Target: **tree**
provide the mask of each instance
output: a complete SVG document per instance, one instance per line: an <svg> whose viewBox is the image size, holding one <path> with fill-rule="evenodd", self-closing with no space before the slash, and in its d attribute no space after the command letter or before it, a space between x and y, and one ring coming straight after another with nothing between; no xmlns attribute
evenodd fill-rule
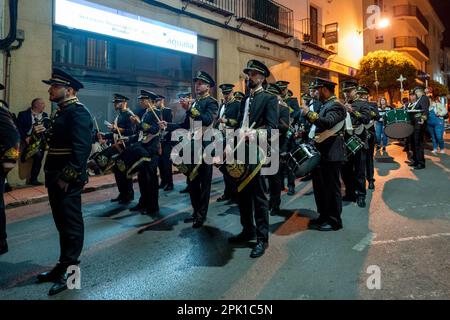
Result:
<svg viewBox="0 0 450 320"><path fill-rule="evenodd" d="M429 87L431 87L433 96L445 96L449 95L449 91L447 87L434 80L430 80L429 83Z"/></svg>
<svg viewBox="0 0 450 320"><path fill-rule="evenodd" d="M379 86L379 92L388 91L391 102L395 92L399 92L400 88L400 82L396 80L402 75L407 79L403 84L405 90L415 87L415 81L417 74L417 70L411 60L401 52L380 50L372 52L362 58L359 64L359 70L357 76L362 84L374 91L377 89L374 84L375 80L375 71L377 71Z"/></svg>

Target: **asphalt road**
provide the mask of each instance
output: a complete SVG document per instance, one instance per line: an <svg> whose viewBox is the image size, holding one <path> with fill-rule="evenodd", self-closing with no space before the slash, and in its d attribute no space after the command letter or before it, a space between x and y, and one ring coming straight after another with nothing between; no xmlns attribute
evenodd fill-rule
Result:
<svg viewBox="0 0 450 320"><path fill-rule="evenodd" d="M413 171L404 163L405 157L398 146L388 146L388 153L395 159L376 162L376 190L368 194L368 208L362 209L353 204L345 205L343 215L344 229L338 232L322 233L306 229L309 219L316 216L311 182L302 182L297 187L297 193L293 198L283 194L283 213L279 216L270 218L270 247L264 256L256 260L249 258L250 248L246 246L230 246L226 238L240 231L238 207L216 203L223 190L222 179L216 179L212 189L210 210L206 226L196 231L182 221L191 213L188 196L177 193L185 185L180 183L172 193L162 192L160 196L161 214L156 218L129 212L127 208L110 203L109 199L115 195L115 189L102 190L83 196L86 235L81 267L81 290L70 290L50 298L46 296L50 284L34 284L35 276L53 266L58 256L58 237L47 202L7 210L10 253L0 257L0 299L276 299L450 299L450 153L434 157L427 150L427 170ZM367 286L367 280L378 287Z"/></svg>

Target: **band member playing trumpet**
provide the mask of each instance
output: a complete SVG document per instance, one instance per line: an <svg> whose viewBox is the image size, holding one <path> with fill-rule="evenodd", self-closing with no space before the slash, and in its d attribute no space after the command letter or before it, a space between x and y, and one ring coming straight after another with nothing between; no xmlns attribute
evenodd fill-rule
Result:
<svg viewBox="0 0 450 320"><path fill-rule="evenodd" d="M312 89L317 89L320 100L323 104L319 113L313 112L306 106L301 106L303 116L316 127L314 140L321 155L321 160L320 164L313 172L313 187L319 218L311 222L310 226L315 228L320 231L330 231L342 229L342 222L341 218L342 208L342 200L340 178L342 163L345 159L345 152L343 132L346 115L346 108L340 103L335 95L335 88L336 84L328 80L319 78L311 85Z"/></svg>
<svg viewBox="0 0 450 320"><path fill-rule="evenodd" d="M233 89L235 86L232 84L223 84L218 87L221 89L223 97L223 102L219 109L219 115L214 127L224 132L225 137L225 129L235 129L238 124L237 120L239 115L240 103L234 96ZM217 202L230 201L236 202L236 190L234 183L229 179L228 175L224 174L224 182L225 186L224 193L222 196L218 198Z"/></svg>
<svg viewBox="0 0 450 320"><path fill-rule="evenodd" d="M5 178L7 173L12 170L19 157L19 135L10 113L7 108L0 104L0 182L0 255L5 254L8 250L6 228L6 220L4 198L4 192ZM0 90L4 90L4 86L0 84Z"/></svg>
<svg viewBox="0 0 450 320"><path fill-rule="evenodd" d="M129 163L129 165L134 165L139 164L138 175L138 182L141 195L138 204L129 211L139 211L143 214L154 215L159 212L159 193L157 168L161 152L160 137L160 129L158 123L161 117L161 111L156 108L155 103L158 97L155 93L145 90L141 90L141 95L138 97L141 107L146 109L141 121L136 117L131 118L139 130L137 134L130 139L132 144L130 148L124 152L123 156L126 160L133 157L133 153L140 153L140 159L136 159L135 163ZM124 169L131 170L128 167Z"/></svg>
<svg viewBox="0 0 450 320"><path fill-rule="evenodd" d="M269 243L269 214L268 201L263 189L263 178L258 170L245 187L238 194L238 202L243 230L240 234L229 239L229 243L244 243L257 238L257 243L250 255L253 259L262 256L267 248ZM248 76L248 86L250 90L250 94L242 100L239 119L239 128L244 129L251 128L270 131L278 128L278 101L276 97L264 91L263 84L270 75L268 67L261 62L256 60L250 60L243 71ZM256 143L257 139L254 129L247 134L247 143ZM253 220L256 224L256 229L255 226Z"/></svg>
<svg viewBox="0 0 450 320"><path fill-rule="evenodd" d="M343 85L343 90L346 101L345 107L351 119L351 134L347 132L348 137L354 136L358 137L363 144L357 151L349 152L347 160L344 164L342 170L342 176L345 186L345 195L342 201L357 202L358 206L362 208L366 207L366 177L367 131L365 127L371 120L371 112L367 101L362 100L358 95L362 93L368 94L368 89L359 86L356 81L346 81Z"/></svg>
<svg viewBox="0 0 450 320"><path fill-rule="evenodd" d="M128 104L129 98L120 94L115 94L112 101L117 115L113 123L108 126L109 133L103 135L99 132L99 139L103 138L109 141L113 144L125 144L120 148L124 148L126 141L124 140L136 133L136 125L133 120L136 116L128 108ZM133 180L129 178L120 170L114 165L113 170L119 194L117 197L111 200L113 202L117 202L120 204L128 204L134 200Z"/></svg>
<svg viewBox="0 0 450 320"><path fill-rule="evenodd" d="M180 128L192 131L190 135L195 137L201 133L195 129L194 124L195 120L202 123L202 130L213 125L216 120L218 109L218 104L217 100L210 96L210 91L215 85L214 79L207 73L203 71L199 71L193 79L197 98L193 101L184 99L180 101L182 106L186 111L185 121L181 123L169 123L165 121L160 121L160 127L169 131L173 131ZM193 222L193 228L202 228L207 216L210 196L212 177L212 165L204 163L199 163L194 167L198 174L193 179L189 179L188 186L191 202L193 209L193 213L191 217L185 220L186 223ZM203 149L210 143L203 141ZM193 150L194 153L200 150Z"/></svg>

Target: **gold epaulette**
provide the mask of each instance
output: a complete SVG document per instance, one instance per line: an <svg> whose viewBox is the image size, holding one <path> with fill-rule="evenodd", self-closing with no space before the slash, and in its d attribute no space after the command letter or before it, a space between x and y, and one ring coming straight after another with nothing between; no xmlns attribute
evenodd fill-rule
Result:
<svg viewBox="0 0 450 320"><path fill-rule="evenodd" d="M359 118L361 117L361 113L357 111L355 111L353 112L356 117Z"/></svg>
<svg viewBox="0 0 450 320"><path fill-rule="evenodd" d="M228 119L228 123L229 125L234 127L235 126L238 124L238 121L234 119Z"/></svg>

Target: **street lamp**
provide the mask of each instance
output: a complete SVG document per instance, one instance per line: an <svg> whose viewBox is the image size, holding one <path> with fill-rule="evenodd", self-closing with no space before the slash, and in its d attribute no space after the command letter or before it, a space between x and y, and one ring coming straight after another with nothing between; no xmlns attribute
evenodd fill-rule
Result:
<svg viewBox="0 0 450 320"><path fill-rule="evenodd" d="M376 27L372 26L367 27L362 30L357 30L358 33L361 34L367 30L371 30L375 29L379 30L389 28L391 24L391 21L387 18L382 18L384 19L380 19L380 21L374 26Z"/></svg>

